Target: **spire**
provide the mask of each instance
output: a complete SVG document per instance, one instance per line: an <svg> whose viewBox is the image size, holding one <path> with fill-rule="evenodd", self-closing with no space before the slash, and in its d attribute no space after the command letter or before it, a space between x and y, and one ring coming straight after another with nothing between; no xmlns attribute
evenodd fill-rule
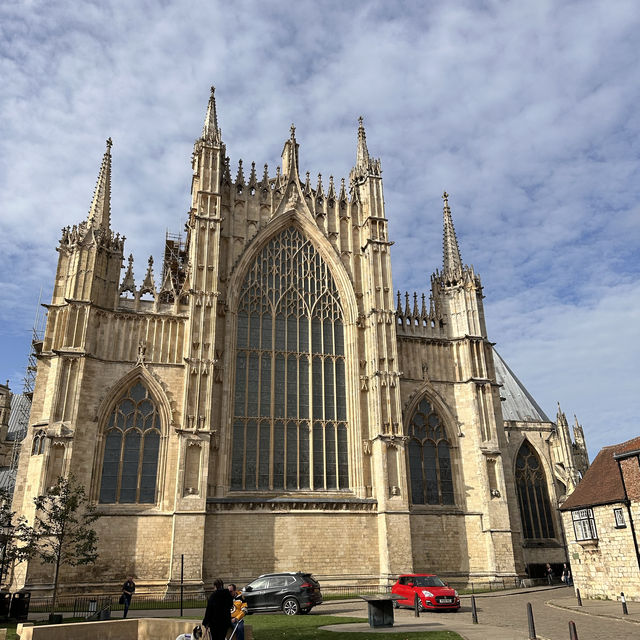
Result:
<svg viewBox="0 0 640 640"><path fill-rule="evenodd" d="M363 118L361 115L358 119L359 124L358 131L357 149L356 156L356 163L350 173L350 183L352 188L354 183L365 179L369 176L381 177L381 167L380 160L371 158L368 151L366 140L366 135L363 122Z"/></svg>
<svg viewBox="0 0 640 640"><path fill-rule="evenodd" d="M568 429L568 424L565 413L562 411L559 401L558 403L558 408L557 412L556 421L557 425L560 426L564 427Z"/></svg>
<svg viewBox="0 0 640 640"><path fill-rule="evenodd" d="M155 284L153 274L153 258L154 257L150 256L148 262L148 266L145 278L140 289L140 295L144 295L145 293L149 293L155 297L156 293Z"/></svg>
<svg viewBox="0 0 640 640"><path fill-rule="evenodd" d="M105 230L110 228L111 163L111 153L112 141L110 137L106 142L107 148L104 154L88 215L87 221L89 227L98 228Z"/></svg>
<svg viewBox="0 0 640 640"><path fill-rule="evenodd" d="M211 90L201 138L206 141L215 144L221 144L221 132L218 126L215 96L215 87L211 85Z"/></svg>
<svg viewBox="0 0 640 640"><path fill-rule="evenodd" d="M251 166L251 170L248 185L249 189L252 194L255 192L258 183L257 181L257 177L255 169L255 162L252 162Z"/></svg>
<svg viewBox="0 0 640 640"><path fill-rule="evenodd" d="M443 248L443 270L445 273L450 272L455 272L462 269L462 263L458 243L453 224L451 212L448 202L448 195L445 190L442 197L444 202L443 213L444 225Z"/></svg>
<svg viewBox="0 0 640 640"><path fill-rule="evenodd" d="M133 271L133 256L131 253L128 259L128 267L123 280L120 286L119 292L122 293L127 291L135 295L136 289L135 285L135 281Z"/></svg>
<svg viewBox="0 0 640 640"><path fill-rule="evenodd" d="M356 163L355 167L357 171L367 171L369 164L369 155L366 142L366 135L363 123L363 118L361 115L358 119L359 124L358 131L358 139L357 146Z"/></svg>
<svg viewBox="0 0 640 640"><path fill-rule="evenodd" d="M283 175L288 177L291 174L294 178L298 179L298 150L299 146L296 140L295 133L295 125L291 123L290 132L290 138L285 142L281 157L282 157L282 171Z"/></svg>

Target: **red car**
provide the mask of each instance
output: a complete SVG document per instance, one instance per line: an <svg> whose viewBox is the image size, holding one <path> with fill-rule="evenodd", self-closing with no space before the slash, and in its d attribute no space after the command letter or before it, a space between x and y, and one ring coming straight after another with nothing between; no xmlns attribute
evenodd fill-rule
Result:
<svg viewBox="0 0 640 640"><path fill-rule="evenodd" d="M444 610L457 611L460 607L460 599L457 591L449 587L437 576L433 574L406 574L400 576L396 583L392 586L392 593L401 598L394 599L394 607L405 606L415 607L416 594L418 597L418 604L420 611L429 610Z"/></svg>

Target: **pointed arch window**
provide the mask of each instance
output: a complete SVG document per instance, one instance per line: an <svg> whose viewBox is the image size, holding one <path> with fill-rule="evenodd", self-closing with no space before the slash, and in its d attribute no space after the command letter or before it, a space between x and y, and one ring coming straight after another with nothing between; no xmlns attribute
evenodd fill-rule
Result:
<svg viewBox="0 0 640 640"><path fill-rule="evenodd" d="M99 498L100 503L154 503L156 499L156 486L161 430L161 420L156 402L141 381L136 381L120 398L109 417L104 437L104 449L101 482Z"/></svg>
<svg viewBox="0 0 640 640"><path fill-rule="evenodd" d="M438 414L426 399L422 399L411 419L408 432L409 440L407 450L408 451L411 494L412 503L419 505L454 505L454 494L451 459L451 446L447 438L444 427Z"/></svg>
<svg viewBox="0 0 640 640"><path fill-rule="evenodd" d="M237 313L236 359L231 484L231 489L269 491L336 490L348 488L347 425L343 311L335 283L327 265L312 244L295 227L290 227L267 243L249 269L242 284Z"/></svg>
<svg viewBox="0 0 640 640"><path fill-rule="evenodd" d="M555 534L547 486L540 459L534 448L526 440L520 448L516 458L516 482L524 539L530 539L553 538Z"/></svg>

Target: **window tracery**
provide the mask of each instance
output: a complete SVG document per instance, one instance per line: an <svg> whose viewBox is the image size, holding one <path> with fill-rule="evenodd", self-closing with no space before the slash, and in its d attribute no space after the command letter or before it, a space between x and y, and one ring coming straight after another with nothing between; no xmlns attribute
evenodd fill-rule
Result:
<svg viewBox="0 0 640 640"><path fill-rule="evenodd" d="M331 490L348 488L347 433L345 358L343 312L336 286L328 267L314 247L295 227L289 227L269 242L262 250L246 274L239 298L237 318L235 385L231 487L236 490Z"/></svg>
<svg viewBox="0 0 640 640"><path fill-rule="evenodd" d="M451 460L450 445L439 416L429 403L424 397L419 404L411 419L408 432L409 440L407 445L412 503L420 505L454 505L454 495Z"/></svg>
<svg viewBox="0 0 640 640"><path fill-rule="evenodd" d="M516 469L515 476L524 538L529 539L553 538L555 534L546 482L540 460L535 450L526 440L520 448L516 460Z"/></svg>
<svg viewBox="0 0 640 640"><path fill-rule="evenodd" d="M100 493L99 498L100 503L155 503L156 486L161 430L161 421L157 405L147 388L138 380L125 391L109 416L104 436L104 449Z"/></svg>
<svg viewBox="0 0 640 640"><path fill-rule="evenodd" d="M39 455L43 453L45 448L46 439L46 435L44 430L38 430L33 437L31 455Z"/></svg>

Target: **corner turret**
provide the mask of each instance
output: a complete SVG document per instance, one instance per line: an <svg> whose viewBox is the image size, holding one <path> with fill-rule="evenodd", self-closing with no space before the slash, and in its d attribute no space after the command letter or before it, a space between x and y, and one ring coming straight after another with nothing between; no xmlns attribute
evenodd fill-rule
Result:
<svg viewBox="0 0 640 640"><path fill-rule="evenodd" d="M443 202L443 264L442 271L436 271L431 278L433 299L441 306L445 323L449 328L449 337L459 337L470 336L486 338L486 328L483 305L482 285L479 276L475 274L473 267L463 264L449 204L449 194L445 191L442 196Z"/></svg>
<svg viewBox="0 0 640 640"><path fill-rule="evenodd" d="M113 308L117 295L125 238L113 233L110 228L111 202L111 152L112 142L110 137L106 142L107 148L104 154L92 200L86 220L77 225L63 229L58 251L59 257L57 274L52 304L62 304L66 301L75 301L90 302L104 308Z"/></svg>

